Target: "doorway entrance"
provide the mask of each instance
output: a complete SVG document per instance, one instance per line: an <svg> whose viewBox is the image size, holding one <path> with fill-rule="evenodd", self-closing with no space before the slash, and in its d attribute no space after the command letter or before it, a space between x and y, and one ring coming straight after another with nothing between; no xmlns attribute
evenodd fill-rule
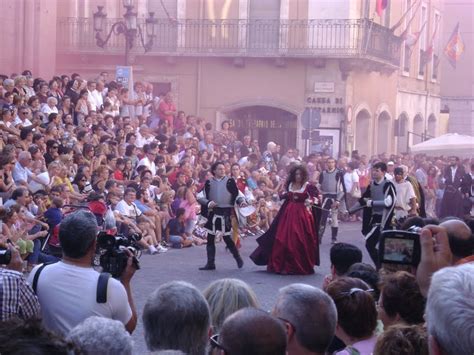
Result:
<svg viewBox="0 0 474 355"><path fill-rule="evenodd" d="M266 145L270 140L281 146L281 153L285 152L289 148L296 148L297 128L297 115L287 111L278 108L266 106L249 106L236 109L227 113L227 118L231 123L233 131L236 131L240 141L246 135L250 135L253 140L258 140L261 151L266 150Z"/></svg>

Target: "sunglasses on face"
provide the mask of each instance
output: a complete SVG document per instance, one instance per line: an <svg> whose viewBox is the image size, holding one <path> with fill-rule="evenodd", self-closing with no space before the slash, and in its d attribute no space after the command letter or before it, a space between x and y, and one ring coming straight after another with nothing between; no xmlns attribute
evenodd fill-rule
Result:
<svg viewBox="0 0 474 355"><path fill-rule="evenodd" d="M227 350L219 343L219 334L214 334L214 335L210 337L210 343L211 347L215 349L215 348L225 351Z"/></svg>

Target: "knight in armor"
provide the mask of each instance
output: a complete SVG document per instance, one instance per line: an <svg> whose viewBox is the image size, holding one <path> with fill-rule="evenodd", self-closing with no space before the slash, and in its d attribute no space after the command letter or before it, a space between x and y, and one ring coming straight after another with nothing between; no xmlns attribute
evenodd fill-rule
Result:
<svg viewBox="0 0 474 355"><path fill-rule="evenodd" d="M207 244L206 248L207 254L207 262L205 266L200 268L200 270L215 270L215 256L216 252L215 243L216 234L221 234L224 241L228 249L235 259L239 268L243 267L243 261L232 239L232 228L231 217L235 202L241 207L245 207L245 198L239 196L239 191L236 183L233 178L226 176L223 162L217 162L212 165L211 170L213 177L206 181L203 192L203 196L198 199L207 218L207 221L204 227L207 232Z"/></svg>
<svg viewBox="0 0 474 355"><path fill-rule="evenodd" d="M379 262L377 246L381 232L392 228L392 221L396 200L396 189L392 182L388 180L385 176L387 169L387 165L381 161L372 166L372 175L373 179L359 200L360 205L365 207L363 214L362 233L365 237L366 243L366 247L372 260L377 268L379 267Z"/></svg>
<svg viewBox="0 0 474 355"><path fill-rule="evenodd" d="M319 242L321 243L327 220L330 212L331 218L331 229L332 243L337 243L338 227L338 214L341 201L345 197L344 172L336 168L336 162L334 158L331 157L326 160L326 170L323 170L319 177L320 188L323 198L321 218L319 230Z"/></svg>

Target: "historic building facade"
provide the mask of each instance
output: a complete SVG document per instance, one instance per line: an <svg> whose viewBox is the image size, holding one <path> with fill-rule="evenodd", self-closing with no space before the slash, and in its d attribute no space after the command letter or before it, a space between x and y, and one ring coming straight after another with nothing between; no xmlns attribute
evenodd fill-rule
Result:
<svg viewBox="0 0 474 355"><path fill-rule="evenodd" d="M100 4L107 14L103 37L124 12L121 0L17 0L16 5L0 0L7 8L0 18L10 15L23 16L25 22L10 23L14 31L23 31L24 35L18 42L8 42L13 53L19 53L14 61L1 54L0 65L10 71L18 71L26 67L46 77L56 73L79 73L89 79L104 69L114 74L116 65L132 64L134 78L154 83L156 95L171 89L180 108L187 113L204 117L218 126L224 120L231 120L239 135L249 134L263 144L271 139L285 147L296 147L305 152L327 149L334 156L345 150L357 149L364 154L403 152L412 144L441 133L439 126L440 98L437 66L439 54L438 32L442 25L439 1L404 0L391 1L380 17L375 12L375 0L204 0L133 0L139 23L144 23L148 12L153 11L157 20L153 45L147 53L138 44L125 57L123 36L112 35L109 43L103 48L97 47L92 17ZM407 27L410 39L421 33L415 44L409 48L400 36ZM433 42L435 46L429 61L422 59ZM27 25L26 19L34 17L35 21ZM144 43L151 39L143 32ZM138 32L135 43L141 43Z"/></svg>

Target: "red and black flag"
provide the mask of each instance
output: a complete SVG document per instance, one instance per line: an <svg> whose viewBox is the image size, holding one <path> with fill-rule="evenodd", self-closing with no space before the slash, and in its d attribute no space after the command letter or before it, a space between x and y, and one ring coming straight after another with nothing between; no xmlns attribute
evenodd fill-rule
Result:
<svg viewBox="0 0 474 355"><path fill-rule="evenodd" d="M376 3L376 13L377 13L379 17L381 17L383 12L387 7L388 5L388 1L390 0L377 0Z"/></svg>
<svg viewBox="0 0 474 355"><path fill-rule="evenodd" d="M456 64L459 58L464 51L464 44L460 35L459 26L459 22L458 22L444 50L444 52L453 68L456 68Z"/></svg>

